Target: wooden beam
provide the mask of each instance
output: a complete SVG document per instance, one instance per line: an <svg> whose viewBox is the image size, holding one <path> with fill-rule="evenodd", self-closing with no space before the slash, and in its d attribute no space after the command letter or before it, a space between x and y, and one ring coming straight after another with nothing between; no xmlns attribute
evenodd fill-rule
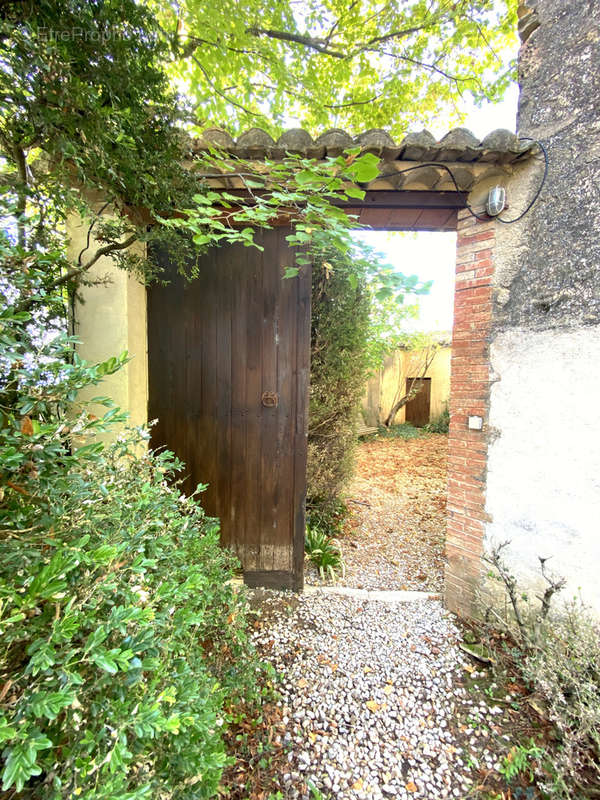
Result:
<svg viewBox="0 0 600 800"><path fill-rule="evenodd" d="M370 207L358 209L343 209L357 215L361 225L378 230L399 231L455 231L457 224L457 210L445 208L428 208L418 207L414 208L390 207Z"/></svg>
<svg viewBox="0 0 600 800"><path fill-rule="evenodd" d="M468 193L451 191L427 191L417 190L413 191L407 190L374 190L367 191L363 200L351 199L345 202L333 201L335 205L352 208L401 208L424 209L428 208L445 209L461 209L466 207Z"/></svg>
<svg viewBox="0 0 600 800"><path fill-rule="evenodd" d="M365 209L369 208L444 209L459 210L466 207L468 192L444 191L404 190L373 190L366 192L363 200L351 198L345 201L332 200L331 204L346 209ZM252 195L245 189L226 189L229 195L243 198L245 203L252 204ZM257 191L253 195L260 196L265 192Z"/></svg>

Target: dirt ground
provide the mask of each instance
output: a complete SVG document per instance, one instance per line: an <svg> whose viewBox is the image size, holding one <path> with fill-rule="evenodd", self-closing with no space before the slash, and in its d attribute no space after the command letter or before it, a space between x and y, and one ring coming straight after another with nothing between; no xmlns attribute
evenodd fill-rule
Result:
<svg viewBox="0 0 600 800"><path fill-rule="evenodd" d="M341 543L346 569L346 577L337 579L339 584L357 588L395 590L404 589L440 592L443 586L446 509L447 437L441 434L423 433L414 439L382 438L360 443L358 447L355 476L347 491L347 500L351 513ZM307 575L307 582L313 583L316 576L312 570Z"/></svg>

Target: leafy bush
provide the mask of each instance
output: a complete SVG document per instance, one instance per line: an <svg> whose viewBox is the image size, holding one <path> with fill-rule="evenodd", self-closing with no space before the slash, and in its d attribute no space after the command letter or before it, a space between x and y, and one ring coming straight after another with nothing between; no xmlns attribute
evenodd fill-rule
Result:
<svg viewBox="0 0 600 800"><path fill-rule="evenodd" d="M424 426L424 430L431 433L448 434L449 430L450 417L448 403L446 403L443 410L439 415Z"/></svg>
<svg viewBox="0 0 600 800"><path fill-rule="evenodd" d="M554 614L537 634L538 646L531 649L524 662L523 674L546 699L549 717L554 724L559 738L559 745L552 758L552 781L548 788L553 798L567 798L588 797L587 790L591 782L597 791L600 784L600 629L597 618L579 602L572 602L560 613Z"/></svg>
<svg viewBox="0 0 600 800"><path fill-rule="evenodd" d="M333 248L324 245L315 250L312 284L311 360L307 482L308 507L325 508L336 503L352 470L360 403L369 367L368 347L370 298L367 286L367 261L357 253L343 255Z"/></svg>
<svg viewBox="0 0 600 800"><path fill-rule="evenodd" d="M545 559L540 559L541 575L546 584L544 592L537 596L539 603L534 603L527 593L522 591L503 558L503 552L509 542L495 546L483 559L495 569L489 577L495 577L504 585L511 609L510 616L499 613L494 606L487 607L486 618L492 616L508 633L515 643L514 662L529 685L544 698L548 717L554 726L555 744L547 759L547 775L544 788L552 798L568 800L584 800L597 795L600 784L600 628L597 618L578 600L556 609L552 606L554 598L565 586L564 579L547 573Z"/></svg>
<svg viewBox="0 0 600 800"><path fill-rule="evenodd" d="M25 791L27 797L54 800L79 797L83 800L137 800L143 798L207 798L215 795L227 756L222 736L229 717L254 698L258 667L246 638L241 601L229 582L233 558L218 546L218 522L206 518L196 497L183 497L172 477L180 465L170 453L145 453L146 431L129 430L107 448L92 437L120 417L113 407L99 420L74 402L78 390L118 368L123 358L90 367L73 356L71 339L60 333L61 319L13 312L16 295L37 290L33 269L11 275L0 288L4 305L0 309L0 463L0 685L3 707L0 716L0 740L3 745L3 790ZM74 437L81 447L72 451Z"/></svg>
<svg viewBox="0 0 600 800"><path fill-rule="evenodd" d="M347 505L343 500L338 498L333 500L325 506L320 504L312 505L307 502L306 515L306 523L309 528L322 530L328 537L333 537L340 536L343 532L344 524L349 512Z"/></svg>

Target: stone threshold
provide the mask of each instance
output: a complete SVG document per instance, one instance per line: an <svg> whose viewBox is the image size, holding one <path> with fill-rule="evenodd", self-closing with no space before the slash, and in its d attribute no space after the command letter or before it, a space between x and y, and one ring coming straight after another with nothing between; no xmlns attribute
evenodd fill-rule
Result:
<svg viewBox="0 0 600 800"><path fill-rule="evenodd" d="M396 603L426 601L430 600L441 601L442 597L441 593L412 590L368 590L332 585L315 585L305 584L302 594L308 595L315 594L331 594L369 601L374 601ZM245 584L241 578L235 577L226 582L236 587L240 587ZM288 594L290 590L279 590ZM270 588L269 591L279 591Z"/></svg>
<svg viewBox="0 0 600 800"><path fill-rule="evenodd" d="M316 594L321 593L332 594L370 601L374 601L396 603L434 600L438 601L442 599L441 593L419 591L401 590L369 590L338 586L323 586L305 585L303 594Z"/></svg>

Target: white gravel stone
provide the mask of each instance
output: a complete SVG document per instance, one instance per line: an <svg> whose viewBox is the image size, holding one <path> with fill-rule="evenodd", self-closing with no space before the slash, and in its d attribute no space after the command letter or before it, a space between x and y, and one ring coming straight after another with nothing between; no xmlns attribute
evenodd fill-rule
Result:
<svg viewBox="0 0 600 800"><path fill-rule="evenodd" d="M283 675L282 700L288 732L295 744L290 755L290 773L310 770L311 780L324 797L357 800L361 798L425 798L462 797L470 780L464 748L472 735L477 753L490 744L478 730L470 730L462 741L456 735L457 704L469 707L471 718L491 722L490 710L480 696L472 702L467 692L456 683L463 672L464 656L456 645L459 632L439 602L427 600L416 603L394 603L316 592L300 597L292 614L276 593L266 593L264 602L282 606L279 615L269 610L269 623L253 635L261 654ZM310 796L300 783L298 797L307 800Z"/></svg>

